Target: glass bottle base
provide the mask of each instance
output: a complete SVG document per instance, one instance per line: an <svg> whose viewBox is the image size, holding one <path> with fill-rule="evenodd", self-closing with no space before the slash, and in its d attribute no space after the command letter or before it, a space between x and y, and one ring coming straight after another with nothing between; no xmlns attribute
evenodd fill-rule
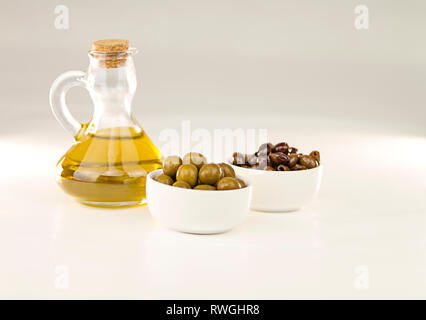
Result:
<svg viewBox="0 0 426 320"><path fill-rule="evenodd" d="M90 206L100 207L109 208L118 208L135 206L144 205L148 202L144 199L140 201L119 202L103 202L83 201L79 201L83 204Z"/></svg>

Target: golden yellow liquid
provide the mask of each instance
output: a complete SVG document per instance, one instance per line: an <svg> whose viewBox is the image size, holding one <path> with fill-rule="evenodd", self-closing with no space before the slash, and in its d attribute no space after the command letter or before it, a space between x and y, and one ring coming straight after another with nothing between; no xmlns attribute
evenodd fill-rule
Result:
<svg viewBox="0 0 426 320"><path fill-rule="evenodd" d="M84 203L103 206L108 205L129 205L137 203L144 203L146 199L145 191L146 185L146 177L149 172L161 168L161 154L149 138L143 131L139 132L133 127L118 127L98 131L94 134L82 134L78 137L76 142L58 162L58 182L64 191Z"/></svg>

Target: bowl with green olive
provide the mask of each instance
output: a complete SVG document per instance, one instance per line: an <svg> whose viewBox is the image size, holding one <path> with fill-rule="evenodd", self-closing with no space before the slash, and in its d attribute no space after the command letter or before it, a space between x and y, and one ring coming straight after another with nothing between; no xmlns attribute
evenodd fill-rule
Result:
<svg viewBox="0 0 426 320"><path fill-rule="evenodd" d="M316 196L319 190L322 176L323 165L320 162L320 152L315 150L308 154L300 153L296 147L290 147L285 141L277 144L268 143L262 144L256 152L248 155L235 152L228 162L232 167L237 175L247 180L253 188L253 193L251 201L250 208L257 211L276 212L287 212L299 210L311 202Z"/></svg>
<svg viewBox="0 0 426 320"><path fill-rule="evenodd" d="M210 163L202 156L192 154L181 158L176 156L168 157L163 161L163 168L152 172L148 174L146 192L149 211L158 222L167 228L186 233L205 234L212 234L225 232L233 228L242 222L248 214L251 195L251 187L245 179L236 175L231 165L224 163L218 164Z"/></svg>

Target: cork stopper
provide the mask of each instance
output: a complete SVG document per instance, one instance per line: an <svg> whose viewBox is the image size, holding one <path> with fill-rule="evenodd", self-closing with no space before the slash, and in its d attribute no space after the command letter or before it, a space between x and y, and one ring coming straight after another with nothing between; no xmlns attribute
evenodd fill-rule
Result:
<svg viewBox="0 0 426 320"><path fill-rule="evenodd" d="M127 62L129 46L129 41L122 39L106 39L104 40L97 40L92 43L92 50L91 55L97 59L98 66L102 68L115 68L122 67L126 66Z"/></svg>
<svg viewBox="0 0 426 320"><path fill-rule="evenodd" d="M92 50L97 52L108 53L114 53L126 51L129 49L129 42L128 40L120 39L106 39L104 40L98 40L93 42L92 45Z"/></svg>

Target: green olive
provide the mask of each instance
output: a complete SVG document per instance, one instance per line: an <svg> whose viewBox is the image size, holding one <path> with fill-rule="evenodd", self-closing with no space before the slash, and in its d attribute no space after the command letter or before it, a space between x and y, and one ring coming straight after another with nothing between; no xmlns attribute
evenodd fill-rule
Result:
<svg viewBox="0 0 426 320"><path fill-rule="evenodd" d="M240 189L241 187L241 186L237 179L236 179L232 177L223 177L217 184L217 190L225 190Z"/></svg>
<svg viewBox="0 0 426 320"><path fill-rule="evenodd" d="M172 185L175 187L190 189L192 189L190 185L187 182L183 181L177 181Z"/></svg>
<svg viewBox="0 0 426 320"><path fill-rule="evenodd" d="M170 156L166 158L163 163L163 173L171 177L175 177L178 169L181 164L182 166L182 161L180 157L176 156Z"/></svg>
<svg viewBox="0 0 426 320"><path fill-rule="evenodd" d="M241 187L241 188L245 188L246 186L245 182L241 179L237 178L236 179L239 183Z"/></svg>
<svg viewBox="0 0 426 320"><path fill-rule="evenodd" d="M196 166L192 164L182 164L178 169L176 175L176 180L179 181L184 181L188 183L192 188L196 185L198 177L198 170Z"/></svg>
<svg viewBox="0 0 426 320"><path fill-rule="evenodd" d="M200 184L195 187L194 188L194 189L199 190L216 190L216 187L212 186L213 185Z"/></svg>
<svg viewBox="0 0 426 320"><path fill-rule="evenodd" d="M224 177L235 177L235 172L233 168L228 164L224 163L220 163L219 165L221 168L224 174Z"/></svg>
<svg viewBox="0 0 426 320"><path fill-rule="evenodd" d="M158 176L154 179L158 182L163 184L172 185L174 183L173 179L169 176L165 174L162 174Z"/></svg>
<svg viewBox="0 0 426 320"><path fill-rule="evenodd" d="M222 177L222 170L219 165L211 163L212 164L206 164L202 166L199 172L199 179L201 184L215 185Z"/></svg>
<svg viewBox="0 0 426 320"><path fill-rule="evenodd" d="M183 164L192 164L194 165L199 169L205 164L207 163L207 159L200 153L198 153L190 152L185 155L183 159Z"/></svg>

